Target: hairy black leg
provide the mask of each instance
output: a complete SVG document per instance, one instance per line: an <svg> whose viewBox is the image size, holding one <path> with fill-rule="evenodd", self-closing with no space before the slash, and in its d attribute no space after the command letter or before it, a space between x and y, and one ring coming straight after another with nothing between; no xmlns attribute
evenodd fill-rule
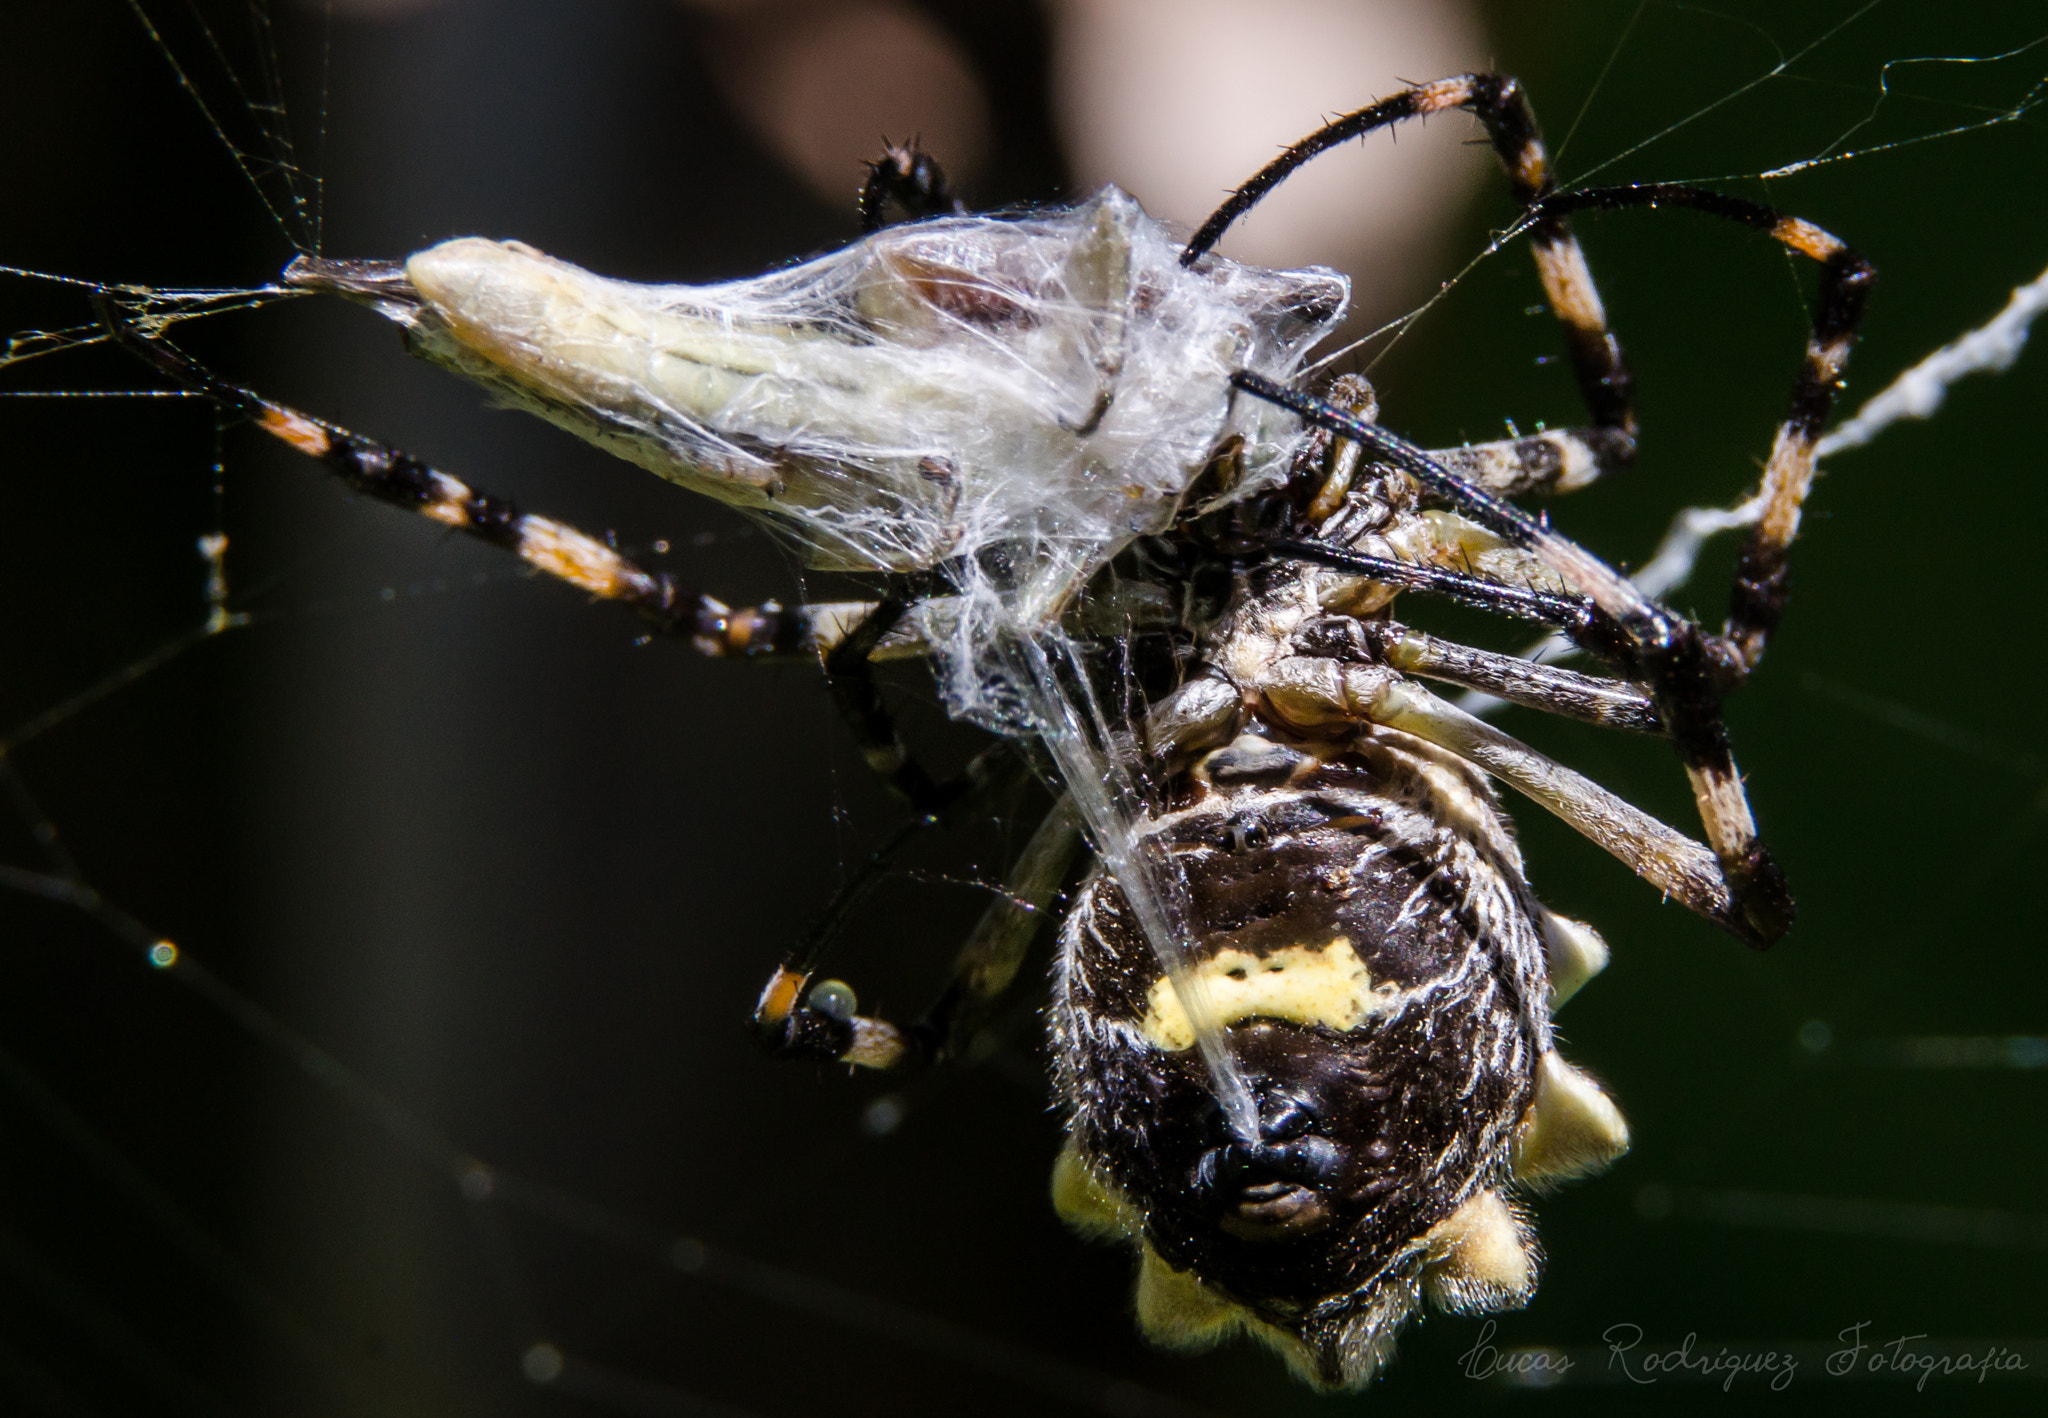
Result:
<svg viewBox="0 0 2048 1418"><path fill-rule="evenodd" d="M1712 652L1709 680L1738 681L1757 661L1784 605L1787 555L1813 475L1812 453L1833 402L1876 269L1838 239L1812 224L1755 203L1684 185L1652 184L1555 194L1538 203L1539 210L1673 206L1718 216L1762 231L1822 265L1812 333L1786 418L1779 426L1764 478L1765 514L1745 548L1736 581L1727 640L1709 647L1692 627L1702 655ZM1329 403L1285 388L1254 374L1240 373L1233 380L1242 389L1292 409L1313 424L1371 447L1429 489L1509 541L1536 552L1652 650L1673 636L1684 639L1679 620L1651 603L1623 578L1534 517L1381 427Z"/></svg>
<svg viewBox="0 0 2048 1418"><path fill-rule="evenodd" d="M996 205L1044 201L1073 187L1062 153L1066 146L1053 110L1056 8L1043 3L992 4L985 0L909 0L912 7L944 33L974 71L991 115L990 150L977 180Z"/></svg>
<svg viewBox="0 0 2048 1418"><path fill-rule="evenodd" d="M1214 246L1228 228L1297 168L1343 142L1406 120L1457 109L1469 110L1485 128L1517 201L1532 210L1532 248L1546 296L1565 329L1575 374L1593 425L1545 437L1556 463L1551 490L1566 491L1634 461L1637 431L1633 381L1618 342L1610 330L1599 294L1565 212L1539 209L1555 185L1535 117L1516 79L1500 74L1476 73L1456 76L1412 88L1337 119L1288 148L1235 191L1201 226L1182 253L1183 264L1191 264ZM1529 452L1539 467L1551 458L1533 447Z"/></svg>
<svg viewBox="0 0 2048 1418"><path fill-rule="evenodd" d="M888 146L881 158L869 164L869 173L861 189L858 206L863 234L872 233L888 225L888 208L892 202L903 211L906 220L914 221L937 216L964 214L965 206L953 191L941 165L914 143Z"/></svg>
<svg viewBox="0 0 2048 1418"><path fill-rule="evenodd" d="M1539 554L1619 624L1639 648L1637 662L1690 777L1705 825L1755 932L1769 940L1790 925L1792 906L1782 875L1760 843L1720 717L1720 692L1743 679L1759 660L1785 606L1789 550L1813 476L1813 450L1829 414L1876 272L1868 261L1818 226L1749 201L1681 184L1642 184L1543 195L1530 206L1539 236L1571 210L1673 207L1701 212L1761 231L1822 266L1813 327L1786 417L1778 428L1763 480L1764 513L1745 546L1733 588L1725 637L1710 640L1698 627L1655 606L1609 568L1528 516L1416 449L1326 403L1312 423L1394 454L1389 460L1502 536ZM1269 380L1239 385L1263 397L1273 397Z"/></svg>
<svg viewBox="0 0 2048 1418"><path fill-rule="evenodd" d="M1319 398L1284 386L1248 370L1232 375L1234 387L1293 412L1309 424L1361 444L1377 459L1412 477L1424 489L1510 543L1541 556L1580 593L1633 630L1635 619L1648 624L1673 618L1640 594L1627 580L1520 507L1454 473L1423 450L1381 426Z"/></svg>

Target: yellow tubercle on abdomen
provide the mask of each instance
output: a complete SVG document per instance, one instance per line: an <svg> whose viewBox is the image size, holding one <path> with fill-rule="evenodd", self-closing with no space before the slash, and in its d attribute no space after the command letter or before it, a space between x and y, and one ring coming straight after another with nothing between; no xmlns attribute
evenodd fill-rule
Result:
<svg viewBox="0 0 2048 1418"><path fill-rule="evenodd" d="M1375 984L1347 938L1340 936L1321 946L1293 945L1261 955L1229 948L1190 966L1189 973L1207 997L1218 1028L1256 1017L1298 1024L1320 1024L1343 1032L1356 1027L1371 1015L1387 1011L1400 995L1392 981ZM1163 976L1152 984L1140 1030L1152 1044L1174 1053L1193 1046L1196 1032L1170 979Z"/></svg>

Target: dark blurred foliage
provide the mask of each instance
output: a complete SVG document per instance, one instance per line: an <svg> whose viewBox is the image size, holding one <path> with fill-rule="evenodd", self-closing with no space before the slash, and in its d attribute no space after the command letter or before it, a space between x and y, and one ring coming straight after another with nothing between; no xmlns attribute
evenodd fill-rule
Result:
<svg viewBox="0 0 2048 1418"><path fill-rule="evenodd" d="M214 511L212 418L197 404L9 401L0 406L1 733L146 655L202 618L200 533L227 530L235 605L255 619L72 715L11 758L95 886L344 1065L342 1090L69 907L0 895L0 1392L9 1411L336 1413L1076 1412L1066 1365L1104 1375L1112 1412L1172 1401L1214 1412L1637 1404L1636 1392L1511 1393L1461 1376L1476 1323L1425 1323L1369 1400L1315 1400L1249 1350L1193 1360L1146 1351L1127 1322L1127 1261L1064 1235L1043 1197L1056 1139L1029 1002L981 1065L908 1082L811 1074L756 1057L740 1025L775 957L892 820L809 673L705 662L411 521L351 499L242 430L225 434L225 511ZM1499 1343L1591 1346L1624 1321L1663 1341L1832 1344L1839 1330L1992 1338L2048 1336L2033 1245L1912 1240L1717 1224L1696 1194L1736 1191L2042 1213L2042 1072L1869 1067L1867 1046L1903 1036L2048 1034L2034 888L2043 853L2040 409L2048 355L2037 349L2011 375L1960 387L1941 417L1838 460L1815 494L1785 630L1731 718L1754 798L1801 899L1797 933L1767 955L1722 940L1533 810L1519 813L1540 893L1607 934L1616 962L1564 1015L1567 1052L1613 1084L1639 1142L1615 1174L1539 1202L1550 1267L1536 1306L1501 1321ZM280 48L307 161L324 172L329 253L392 255L457 231L515 235L611 274L686 281L741 275L850 238L852 208L821 205L729 117L704 57L716 20L649 0L478 0L379 25L285 13ZM2011 49L2044 28L2034 4L1682 6L1579 0L1489 7L1495 57L1528 83L1568 177L1712 179L1838 230L1883 268L1848 400L1992 311L2048 258L2048 149L2041 116L1760 182L1753 174L1820 153L1871 110L1884 61ZM0 24L0 261L78 276L168 285L257 283L291 255L121 4L10 6ZM1643 391L1643 466L1552 514L1604 554L1640 559L1681 502L1732 499L1753 476L1796 363L1811 278L1768 244L1688 215L1619 213L1581 227ZM667 538L671 563L731 601L800 594L806 583L763 535L400 358L390 330L359 311L304 303L194 329L192 345L240 378L639 548ZM1574 413L1526 254L1514 248L1476 267L1373 372L1390 423L1435 443ZM1044 88L1046 16L1023 4L929 4L987 79L997 141L978 204L1062 198ZM981 903L970 887L903 880L870 901L838 962L873 1007L913 1013ZM1892 67L1892 93L1849 150L1982 122L2048 71L2041 48L2003 64ZM1682 775L1661 748L1520 716L1510 727L1656 812L1689 821ZM1807 1368L1787 1399L1807 1410L2015 1410L2039 1388L1834 1384ZM473 1201L402 1124L349 1101L368 1089L531 1187ZM998 871L1009 823L919 853L932 876ZM8 282L7 329L86 319L75 297ZM133 370L85 355L9 384L132 388ZM1479 201L1433 279L1454 276L1512 213L1501 195ZM0 862L45 863L19 812L0 815ZM1710 1410L1750 1391L1665 1383L1653 1399ZM1723 548L1686 595L1715 618L1731 556ZM899 689L946 756L966 750L906 680ZM521 1372L538 1340L570 1356L552 1387ZM874 1099L894 1094L901 1126L870 1136ZM1750 82L1816 40L1786 78ZM918 1330L888 1305L963 1327Z"/></svg>

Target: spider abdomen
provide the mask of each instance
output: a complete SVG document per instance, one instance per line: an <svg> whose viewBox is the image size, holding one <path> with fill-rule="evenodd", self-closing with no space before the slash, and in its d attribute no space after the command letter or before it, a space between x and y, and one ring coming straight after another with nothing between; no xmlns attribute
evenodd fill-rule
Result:
<svg viewBox="0 0 2048 1418"><path fill-rule="evenodd" d="M1196 1347L1246 1328L1273 1344L1310 1380L1329 1387L1362 1384L1424 1294L1460 1310L1519 1305L1533 1289L1538 1261L1528 1225L1505 1200L1550 1054L1548 967L1539 912L1520 881L1516 852L1483 781L1402 735L1369 728L1340 744L1248 735L1205 756L1182 777L1179 809L1153 818L1136 835L1137 850L1169 857L1185 883L1188 972L1245 1076L1259 1110L1259 1137L1235 1137L1215 1101L1186 1006L1159 964L1113 876L1099 870L1082 888L1062 933L1052 1037L1073 1131L1055 1189L1062 1211L1082 1229L1124 1235L1141 1250L1140 1318L1155 1340Z"/></svg>

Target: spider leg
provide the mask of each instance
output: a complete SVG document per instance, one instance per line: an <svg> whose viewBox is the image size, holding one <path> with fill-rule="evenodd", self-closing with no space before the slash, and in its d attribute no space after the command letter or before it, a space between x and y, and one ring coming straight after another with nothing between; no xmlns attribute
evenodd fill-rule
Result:
<svg viewBox="0 0 2048 1418"><path fill-rule="evenodd" d="M1281 386L1254 374L1241 372L1232 378L1239 388L1294 411L1307 422L1362 444L1376 459L1400 469L1463 514L1511 544L1535 554L1621 633L1630 676L1645 682L1690 779L1704 826L1747 925L1736 932L1753 942L1775 940L1789 927L1794 909L1782 873L1758 836L1720 712L1721 687L1736 652L1724 643L1712 643L1696 624L1652 602L1621 574L1522 509L1462 479L1405 440L1330 403ZM1328 562L1335 549L1324 547L1312 559ZM1535 604L1548 593L1519 592Z"/></svg>
<svg viewBox="0 0 2048 1418"><path fill-rule="evenodd" d="M906 751L873 681L872 659L918 653L924 647L912 627L898 628L907 605L899 599L786 607L774 602L737 609L707 595L689 593L668 573L647 570L606 543L557 520L523 512L511 500L480 491L392 445L340 428L221 379L165 342L137 330L111 298L95 297L101 318L116 341L169 378L200 393L322 465L356 492L414 513L513 553L530 566L602 600L620 603L637 611L658 633L685 639L700 653L713 658L810 658L822 663L835 704L851 727L864 758L918 812L934 812L959 790L956 784L936 782Z"/></svg>
<svg viewBox="0 0 2048 1418"><path fill-rule="evenodd" d="M1509 583L1430 564L1360 552L1331 543L1299 538L1278 537L1264 544L1264 549L1275 554L1357 574L1387 585L1439 595L1484 611L1549 625L1577 639L1586 638L1588 652L1613 659L1612 649L1602 645L1596 630L1605 623L1599 610L1587 598Z"/></svg>
<svg viewBox="0 0 2048 1418"><path fill-rule="evenodd" d="M1637 809L1617 795L1486 723L1437 698L1372 656L1329 655L1325 625L1311 629L1303 653L1281 659L1269 668L1260 689L1267 709L1283 722L1304 730L1363 721L1396 729L1445 749L1515 788L1568 823L1666 894L1749 943L1763 946L1771 937L1758 924L1752 883L1728 871L1720 854Z"/></svg>
<svg viewBox="0 0 2048 1418"><path fill-rule="evenodd" d="M1517 201L1533 213L1532 249L1548 302L1564 326L1576 379L1593 421L1590 426L1452 451L1444 460L1479 484L1503 493L1570 491L1634 462L1637 430L1633 380L1566 212L1541 205L1555 187L1536 119L1517 80L1507 75L1471 72L1415 87L1336 119L1289 147L1241 186L1205 222L1183 250L1182 264L1192 264L1289 174L1327 150L1379 128L1453 109L1470 110L1486 131Z"/></svg>
<svg viewBox="0 0 2048 1418"><path fill-rule="evenodd" d="M1516 704L1603 727L1658 735L1664 728L1652 696L1628 682L1537 663L1516 656L1477 649L1385 622L1369 624L1368 632L1381 639L1383 660L1408 673L1486 693Z"/></svg>
<svg viewBox="0 0 2048 1418"><path fill-rule="evenodd" d="M1069 798L1062 796L1041 822L1007 878L1005 894L992 902L958 953L948 985L914 1028L932 1057L941 1061L954 1056L970 1042L1017 977L1034 934L1066 881L1083 846L1079 815Z"/></svg>
<svg viewBox="0 0 2048 1418"><path fill-rule="evenodd" d="M1469 109L1483 125L1531 224L1533 253L1548 301L1565 326L1573 366L1594 425L1436 454L1438 461L1481 487L1502 494L1570 491L1634 460L1636 431L1633 380L1568 217L1585 208L1681 206L1751 226L1823 265L1822 287L1804 368L1795 387L1790 414L1779 430L1766 471L1767 511L1748 542L1736 581L1727 633L1740 654L1740 669L1753 668L1785 604L1785 559L1813 473L1812 450L1831 405L1876 269L1841 241L1814 225L1759 204L1680 184L1647 184L1558 193L1533 113L1516 80L1499 74L1466 74L1418 86L1333 121L1284 151L1239 188L1199 229L1182 254L1188 264L1213 247L1227 228L1298 167L1342 142L1405 120L1457 108Z"/></svg>
<svg viewBox="0 0 2048 1418"><path fill-rule="evenodd" d="M825 650L822 661L828 686L837 708L854 733L865 763L890 789L920 815L929 816L943 811L969 784L960 778L941 783L910 753L883 698L873 670L875 653L886 637L900 625L910 605L906 599L891 594L873 605L845 636Z"/></svg>
<svg viewBox="0 0 2048 1418"><path fill-rule="evenodd" d="M1823 268L1813 327L1787 416L1779 426L1763 479L1764 514L1746 545L1736 574L1725 637L1710 639L1694 624L1654 604L1621 575L1502 497L1379 427L1329 402L1307 398L1249 373L1234 377L1238 387L1292 409L1317 426L1370 448L1456 508L1511 543L1534 553L1620 627L1635 648L1631 673L1645 680L1691 780L1704 824L1756 938L1775 939L1791 924L1792 904L1781 873L1759 840L1721 718L1720 692L1741 682L1757 663L1785 605L1789 550L1813 476L1813 450L1830 411L1876 270L1870 263L1820 227L1759 204L1680 184L1646 184L1540 195L1530 204L1540 244L1573 209L1674 206L1699 211L1763 231ZM1567 262L1554 244L1544 277L1549 288L1553 266L1584 268L1574 242ZM1499 149L1506 130L1489 127ZM1561 303L1568 325L1581 329ZM1575 338L1574 351L1594 344Z"/></svg>
<svg viewBox="0 0 2048 1418"><path fill-rule="evenodd" d="M1303 652L1361 663L1386 664L1407 674L1477 690L1526 707L1599 726L1660 735L1664 729L1651 695L1626 680L1595 676L1444 640L1387 620L1360 621L1349 617L1333 617L1295 632L1292 643Z"/></svg>
<svg viewBox="0 0 2048 1418"><path fill-rule="evenodd" d="M682 591L671 575L646 570L602 541L554 519L523 513L510 500L477 490L390 445L348 431L223 380L164 341L140 331L105 293L93 299L114 341L175 382L202 394L223 409L246 418L262 431L322 464L353 490L513 553L533 568L601 599L629 605L662 632L704 637L717 645L712 654L791 649L802 636L802 620L770 610L765 614L738 615L714 602L726 623L699 620L704 607Z"/></svg>
<svg viewBox="0 0 2048 1418"><path fill-rule="evenodd" d="M1432 458L1475 485L1504 496L1545 496L1575 492L1596 480L1610 466L1581 430L1554 430L1519 438L1471 444L1429 451Z"/></svg>
<svg viewBox="0 0 2048 1418"><path fill-rule="evenodd" d="M1415 684L1396 681L1373 704L1369 718L1445 748L1481 768L1544 807L1684 905L1754 945L1769 942L1758 927L1752 903L1743 899L1750 885L1727 871L1718 853L1667 826L1581 774L1558 763L1488 723L1462 711Z"/></svg>
<svg viewBox="0 0 2048 1418"><path fill-rule="evenodd" d="M1813 450L1832 405L1875 273L1870 263L1824 230L1758 204L1683 185L1658 184L1554 194L1538 204L1544 210L1673 206L1697 210L1766 231L1776 240L1822 264L1822 279L1805 360L1793 388L1790 410L1778 429L1763 480L1766 511L1745 547L1735 582L1726 639L1713 646L1712 679L1739 683L1756 664L1784 608L1788 552L1813 475ZM1378 425L1325 400L1314 399L1245 371L1232 378L1237 387L1288 408L1317 426L1366 446L1497 535L1538 555L1655 653L1668 641L1701 638L1683 634L1680 620L1653 604L1620 575L1534 517ZM1693 652L1673 644L1675 660L1695 659Z"/></svg>
<svg viewBox="0 0 2048 1418"><path fill-rule="evenodd" d="M1068 799L1061 798L1041 822L1010 872L1004 892L990 905L958 953L947 985L921 1019L907 1027L857 1012L852 990L837 980L812 982L820 959L844 913L880 873L889 857L923 822L906 823L843 888L832 910L784 962L766 984L752 1019L757 1038L774 1055L887 1069L913 1063L936 1063L954 1056L964 1047L1014 981L1044 912L1059 892L1081 843L1079 818ZM972 795L978 801L994 780Z"/></svg>
<svg viewBox="0 0 2048 1418"><path fill-rule="evenodd" d="M1739 677L1754 668L1781 616L1787 596L1787 558L1814 475L1814 448L1830 413L1876 272L1875 266L1836 237L1803 219L1786 216L1764 205L1681 184L1638 184L1553 194L1535 204L1539 219L1575 210L1674 207L1698 211L1759 230L1821 266L1821 280L1803 365L1793 385L1789 412L1778 428L1762 481L1766 509L1746 542L1736 573L1725 634L1740 658L1733 668Z"/></svg>
<svg viewBox="0 0 2048 1418"><path fill-rule="evenodd" d="M898 847L952 809L967 809L1025 772L1008 745L996 745L946 782L936 781L907 753L872 676L875 659L923 653L917 628L903 624L908 603L900 597L784 608L773 602L737 609L707 596L690 596L666 573L649 572L604 542L556 520L522 512L507 499L484 493L392 446L337 427L223 380L163 342L136 330L108 300L99 313L115 339L159 370L322 464L356 491L510 551L535 568L601 599L628 604L664 634L679 635L711 658L807 657L823 664L835 703L846 717L870 766L918 810L843 884L830 907L772 978L756 1014L756 1028L776 1052L886 1066L904 1057L913 1035L920 1058L941 1058L977 1024L1014 977L1042 909L1056 892L1080 840L1074 816L1057 805L1025 850L1006 895L993 904L961 952L951 985L912 1032L804 999L815 965L850 910L881 875ZM831 999L851 998L844 986L836 986Z"/></svg>

